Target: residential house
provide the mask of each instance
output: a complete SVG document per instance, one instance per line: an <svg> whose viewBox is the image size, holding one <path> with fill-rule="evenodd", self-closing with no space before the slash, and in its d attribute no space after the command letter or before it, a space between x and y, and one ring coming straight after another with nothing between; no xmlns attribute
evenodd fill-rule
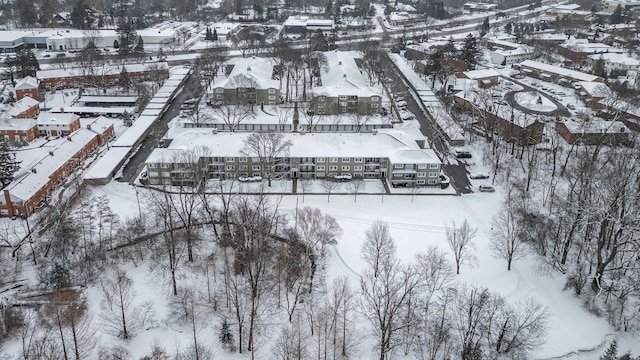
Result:
<svg viewBox="0 0 640 360"><path fill-rule="evenodd" d="M586 121L571 118L556 122L556 128L558 132L569 144L598 145L604 144L613 145L624 145L629 146L633 143L630 137L630 131L624 123L620 121L609 121L599 118L592 118Z"/></svg>
<svg viewBox="0 0 640 360"><path fill-rule="evenodd" d="M606 84L602 83L582 81L576 84L576 91L580 99L588 106L592 109L597 109L601 108L599 103L601 100L610 96L611 92L609 88Z"/></svg>
<svg viewBox="0 0 640 360"><path fill-rule="evenodd" d="M602 43L590 42L586 39L570 39L559 45L557 49L559 54L576 62L582 62L588 60L588 57L595 54L599 54L614 53L621 54L625 52L624 49L613 47Z"/></svg>
<svg viewBox="0 0 640 360"><path fill-rule="evenodd" d="M40 100L39 91L39 83L37 79L31 76L27 76L17 81L14 89L16 94L16 99L20 100L26 96L32 98L36 100Z"/></svg>
<svg viewBox="0 0 640 360"><path fill-rule="evenodd" d="M280 98L279 81L273 79L274 62L269 58L252 57L250 58L234 58L230 60L227 69L227 77L221 79L212 86L213 90L213 104L218 103L238 105L254 105L258 104L269 105L273 105L281 103Z"/></svg>
<svg viewBox="0 0 640 360"><path fill-rule="evenodd" d="M33 118L37 117L40 112L40 105L39 101L27 96L9 105L7 112L11 117L18 118Z"/></svg>
<svg viewBox="0 0 640 360"><path fill-rule="evenodd" d="M101 135L99 130L81 128L63 137L51 140L43 147L39 147L18 152L16 160L21 161L21 168L16 174L13 181L3 189L0 198L0 217L10 217L15 216L28 217L50 200L54 190L73 175L74 170L80 166L84 160L94 153L99 147L99 140Z"/></svg>
<svg viewBox="0 0 640 360"><path fill-rule="evenodd" d="M318 114L351 114L368 115L378 113L382 110L382 94L370 86L358 67L357 63L350 53L335 51L321 53L326 62L320 69L320 85L311 89L312 98L310 106L312 111Z"/></svg>
<svg viewBox="0 0 640 360"><path fill-rule="evenodd" d="M537 144L542 141L544 127L544 123L539 115L531 114L518 110L505 103L497 103L487 94L486 90L476 87L470 87L466 89L458 92L454 96L454 101L468 110L485 130L489 134L496 134L501 136L509 141L525 145Z"/></svg>
<svg viewBox="0 0 640 360"><path fill-rule="evenodd" d="M465 71L456 75L457 79L458 78L473 80L477 82L478 87L483 88L487 88L492 86L498 84L500 75L501 74L494 69L479 69L477 70Z"/></svg>
<svg viewBox="0 0 640 360"><path fill-rule="evenodd" d="M71 113L55 113L43 112L38 116L37 121L38 132L40 136L49 136L53 137L60 136L66 136L75 131L81 128L80 118L78 115Z"/></svg>
<svg viewBox="0 0 640 360"><path fill-rule="evenodd" d="M37 121L34 119L15 119L7 118L5 119L0 119L0 136L3 136L6 140L18 143L27 143L33 141L38 136L37 125Z"/></svg>
<svg viewBox="0 0 640 360"><path fill-rule="evenodd" d="M614 72L615 73L624 74L627 76L635 78L640 68L640 61L625 54L615 53L603 53L605 54L590 55L589 58L592 63L601 59L604 61L606 73Z"/></svg>
<svg viewBox="0 0 640 360"><path fill-rule="evenodd" d="M113 86L118 84L120 80L120 74L125 69L131 81L134 82L151 81L160 82L169 77L168 63L164 62L158 62L156 63L115 65L94 68L91 72L80 68L42 70L36 72L36 77L38 78L40 90L60 89L78 87L82 85L88 85Z"/></svg>
<svg viewBox="0 0 640 360"><path fill-rule="evenodd" d="M582 72L540 62L531 60L526 60L519 64L519 68L521 73L528 76L532 76L542 79L540 80L555 82L559 84L568 86L574 82L584 81L593 82L598 82L603 83L604 79L601 77L587 73Z"/></svg>

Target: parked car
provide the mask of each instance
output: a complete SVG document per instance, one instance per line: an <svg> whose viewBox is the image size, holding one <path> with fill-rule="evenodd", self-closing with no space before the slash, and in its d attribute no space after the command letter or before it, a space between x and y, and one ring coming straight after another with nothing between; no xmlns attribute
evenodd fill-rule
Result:
<svg viewBox="0 0 640 360"><path fill-rule="evenodd" d="M262 177L260 176L250 176L252 177L246 176L241 176L237 179L241 182L257 182L262 181Z"/></svg>
<svg viewBox="0 0 640 360"><path fill-rule="evenodd" d="M575 106L572 104L567 104L567 108L571 110L575 110Z"/></svg>
<svg viewBox="0 0 640 360"><path fill-rule="evenodd" d="M57 58L65 57L67 55L64 53L59 53L57 54L56 55Z"/></svg>
<svg viewBox="0 0 640 360"><path fill-rule="evenodd" d="M403 100L399 101L397 101L396 104L397 108L400 109L406 109L407 105L407 102Z"/></svg>
<svg viewBox="0 0 640 360"><path fill-rule="evenodd" d="M480 185L479 187L479 191L482 192L495 192L495 188L493 186L487 185Z"/></svg>
<svg viewBox="0 0 640 360"><path fill-rule="evenodd" d="M392 185L394 188L401 187L408 187L409 185L409 183L407 182L393 182L392 180Z"/></svg>
<svg viewBox="0 0 640 360"><path fill-rule="evenodd" d="M472 158L472 154L468 151L464 150L455 150L455 156L458 158Z"/></svg>
<svg viewBox="0 0 640 360"><path fill-rule="evenodd" d="M473 174L469 177L472 179L489 179L489 175L481 173L476 173L478 174Z"/></svg>
<svg viewBox="0 0 640 360"><path fill-rule="evenodd" d="M350 174L342 174L340 175L334 175L330 176L330 178L336 181L348 181L352 180L352 175Z"/></svg>

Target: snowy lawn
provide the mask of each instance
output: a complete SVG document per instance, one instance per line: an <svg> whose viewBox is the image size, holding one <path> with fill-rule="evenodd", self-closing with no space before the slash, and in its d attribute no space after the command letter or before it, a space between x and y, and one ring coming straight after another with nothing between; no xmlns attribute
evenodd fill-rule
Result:
<svg viewBox="0 0 640 360"><path fill-rule="evenodd" d="M465 219L478 230L475 241L478 264L475 268L463 266L459 278L462 282L475 286L486 286L491 290L502 294L512 302L531 296L546 306L551 316L547 342L533 354L535 358L546 359L561 356L566 359L598 359L601 350L583 353L578 357L569 356L572 352L592 348L604 341L612 330L605 320L587 313L577 299L569 292L563 291L563 278L540 272L533 256L515 261L512 272L507 271L505 261L494 257L489 248L489 241L492 231L492 219L501 205L503 195L499 187L496 193L477 193L460 197L444 196L401 196L359 195L355 200L353 195L331 195L328 202L327 195L282 196L281 209L293 213L296 207L312 206L336 218L344 232L343 236L332 249L328 267L328 283L333 277L348 276L352 281L352 287L358 288L358 275L365 266L359 254L365 232L376 219L387 222L397 245L399 257L404 261L411 261L416 253L425 251L431 245L449 253L445 237L445 224L450 225L454 219L458 225ZM157 328L141 332L129 346L134 356L147 352L155 341L170 347L182 347L190 337L179 329L168 329L162 320L167 318L167 289L153 284L158 281L148 275L148 269L140 267L139 269L129 269L136 283L141 304L146 300L154 299L153 309L159 324ZM110 199L113 210L123 218L137 215L136 190L127 184L114 182L104 187L94 187L90 189L93 196L107 195ZM621 337L620 349L630 349L636 352L640 351L640 342L632 336ZM96 301L97 291L94 287L88 292L91 299ZM148 189L138 188L141 200ZM366 356L366 344L359 347Z"/></svg>

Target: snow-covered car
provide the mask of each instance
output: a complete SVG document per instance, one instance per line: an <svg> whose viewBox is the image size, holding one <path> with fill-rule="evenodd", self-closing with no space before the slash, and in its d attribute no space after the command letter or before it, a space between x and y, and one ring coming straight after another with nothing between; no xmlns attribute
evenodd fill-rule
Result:
<svg viewBox="0 0 640 360"><path fill-rule="evenodd" d="M262 181L262 177L260 176L250 176L252 177L246 176L241 176L237 179L241 182L257 182Z"/></svg>
<svg viewBox="0 0 640 360"><path fill-rule="evenodd" d="M493 186L487 185L480 185L478 188L480 192L495 192L495 188Z"/></svg>
<svg viewBox="0 0 640 360"><path fill-rule="evenodd" d="M399 112L401 119L405 121L414 120L415 118L414 114L406 110L400 110Z"/></svg>
<svg viewBox="0 0 640 360"><path fill-rule="evenodd" d="M473 174L469 177L472 179L489 179L489 175L481 173L476 173L478 174Z"/></svg>
<svg viewBox="0 0 640 360"><path fill-rule="evenodd" d="M342 174L340 175L332 175L331 178L332 179L336 181L348 181L352 180L352 175L350 174Z"/></svg>
<svg viewBox="0 0 640 360"><path fill-rule="evenodd" d="M397 101L396 104L397 108L400 109L406 109L407 105L408 105L406 101L402 100L401 101Z"/></svg>

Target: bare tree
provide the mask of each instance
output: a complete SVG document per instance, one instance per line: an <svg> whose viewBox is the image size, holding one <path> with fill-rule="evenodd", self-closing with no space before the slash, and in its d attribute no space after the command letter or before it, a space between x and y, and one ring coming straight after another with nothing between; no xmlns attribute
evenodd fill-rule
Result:
<svg viewBox="0 0 640 360"><path fill-rule="evenodd" d="M321 183L321 186L323 190L327 193L327 202L330 202L330 197L332 192L338 187L338 183L329 179L323 179Z"/></svg>
<svg viewBox="0 0 640 360"><path fill-rule="evenodd" d="M310 354L307 348L307 336L306 327L301 326L300 321L300 317L296 316L293 322L287 325L287 327L283 328L281 333L276 340L272 349L272 354L276 360L303 360L309 358Z"/></svg>
<svg viewBox="0 0 640 360"><path fill-rule="evenodd" d="M227 125L232 132L236 131L239 125L244 121L255 116L255 114L250 108L243 105L221 104L220 106L216 105L211 112L225 124Z"/></svg>
<svg viewBox="0 0 640 360"><path fill-rule="evenodd" d="M105 327L113 334L126 339L130 339L138 329L139 323L139 319L133 306L133 302L135 295L133 288L133 281L130 279L125 270L121 269L116 269L112 275L108 279L101 283L102 292L103 292L102 310L101 317L104 322Z"/></svg>
<svg viewBox="0 0 640 360"><path fill-rule="evenodd" d="M302 195L303 204L305 201L305 194L311 191L312 187L312 184L310 180L306 179L299 179L298 182L298 186L302 191Z"/></svg>
<svg viewBox="0 0 640 360"><path fill-rule="evenodd" d="M317 124L320 120L321 116L315 113L312 108L310 104L309 107L304 111L303 112L303 116L307 124L307 131L310 132L315 132Z"/></svg>
<svg viewBox="0 0 640 360"><path fill-rule="evenodd" d="M280 133L275 133L270 132L266 133L254 133L250 135L245 139L243 148L240 152L246 156L259 158L261 165L263 174L268 178L268 186L271 187L273 178L277 175L277 165L280 165L276 162L279 158L284 159L288 157L290 147L292 146L291 140L285 140L285 136Z"/></svg>
<svg viewBox="0 0 640 360"><path fill-rule="evenodd" d="M279 106L274 109L274 111L278 120L278 124L280 125L280 131L283 132L285 131L285 126L292 121L293 111L293 109L287 107Z"/></svg>
<svg viewBox="0 0 640 360"><path fill-rule="evenodd" d="M413 324L402 321L400 315L417 289L420 282L420 278L415 268L411 266L402 266L397 259L394 242L389 233L387 224L378 221L367 231L366 238L362 251L367 267L361 279L362 307L363 313L373 326L378 348L378 358L382 360L389 359L392 355L394 349L399 345L398 332L406 326L415 326Z"/></svg>
<svg viewBox="0 0 640 360"><path fill-rule="evenodd" d="M490 246L493 252L507 261L507 270L511 270L513 260L524 256L524 244L522 240L521 227L521 221L512 205L508 202L499 212L494 220L495 234L491 238Z"/></svg>
<svg viewBox="0 0 640 360"><path fill-rule="evenodd" d="M455 222L452 222L452 227L445 226L447 242L454 255L456 266L456 274L460 275L460 268L462 264L469 263L473 264L477 260L473 252L475 245L473 244L473 240L477 231L477 228L471 228L471 227L465 218L461 226L457 228Z"/></svg>
<svg viewBox="0 0 640 360"><path fill-rule="evenodd" d="M350 191L354 194L354 202L357 202L357 196L359 192L363 189L365 184L363 179L358 177L358 178L351 179L353 180L349 183L349 187Z"/></svg>

